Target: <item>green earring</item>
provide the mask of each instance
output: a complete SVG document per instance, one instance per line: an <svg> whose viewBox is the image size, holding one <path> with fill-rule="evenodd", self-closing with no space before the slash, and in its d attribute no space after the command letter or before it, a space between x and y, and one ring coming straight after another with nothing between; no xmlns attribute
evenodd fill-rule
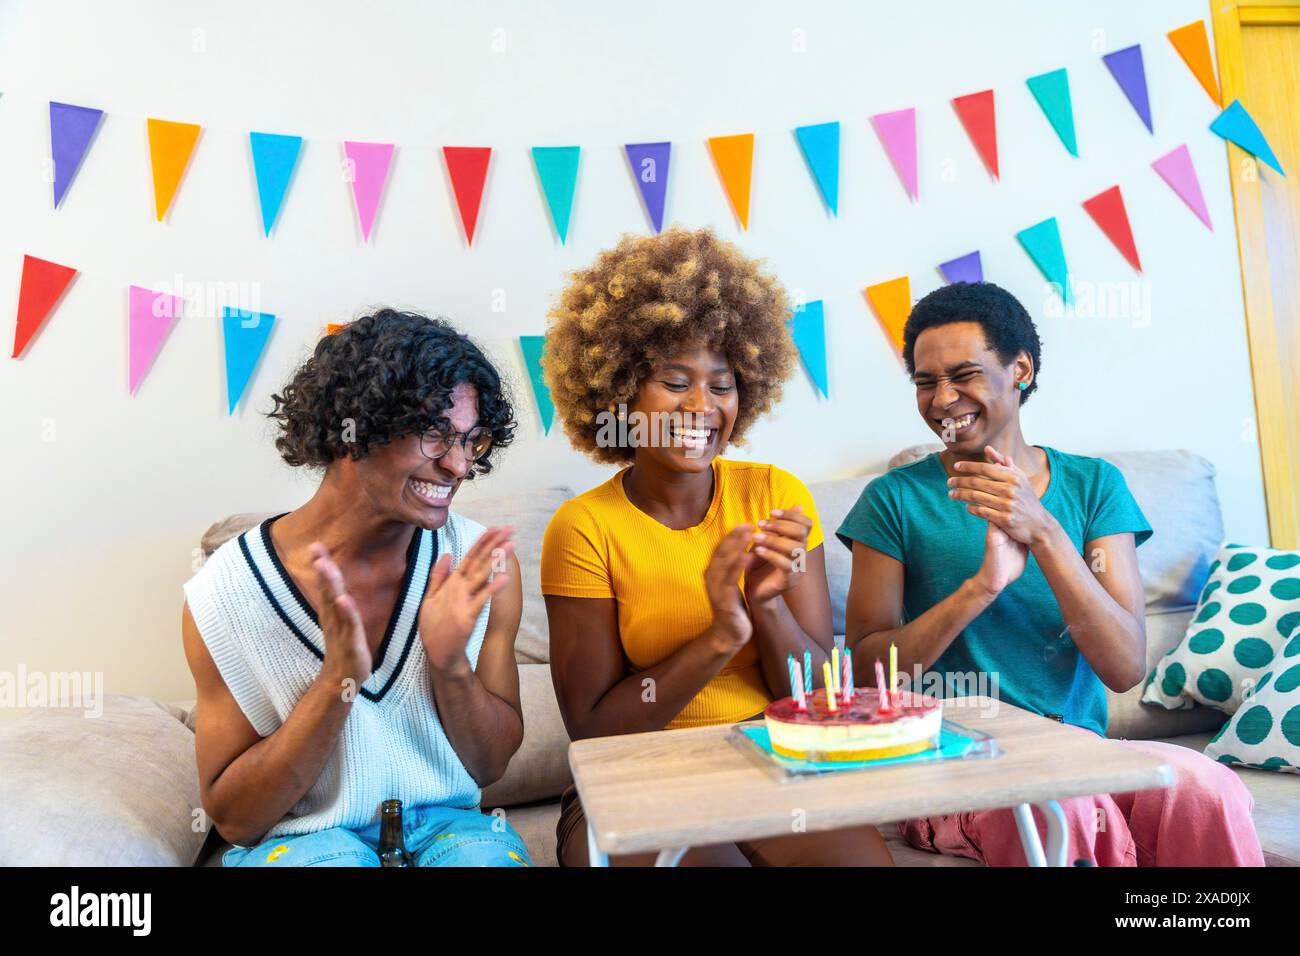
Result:
<svg viewBox="0 0 1300 956"><path fill-rule="evenodd" d="M1028 383L1023 381L1017 382L1017 386L1022 392L1028 388Z"/></svg>

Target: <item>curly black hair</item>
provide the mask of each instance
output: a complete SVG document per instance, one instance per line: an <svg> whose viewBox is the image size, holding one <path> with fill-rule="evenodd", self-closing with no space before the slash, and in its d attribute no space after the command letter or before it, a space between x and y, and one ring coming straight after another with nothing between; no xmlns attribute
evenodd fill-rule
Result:
<svg viewBox="0 0 1300 956"><path fill-rule="evenodd" d="M347 454L355 461L365 457L372 447L434 428L451 431L446 413L453 403L452 390L463 383L476 388L479 424L492 430L493 443L489 454L475 463L468 477L490 472L495 452L511 443L516 425L511 399L498 371L474 342L442 319L385 308L356 320L319 340L311 357L297 369L281 394L272 395L276 407L266 415L280 424L275 446L285 461L292 466L325 466Z"/></svg>
<svg viewBox="0 0 1300 956"><path fill-rule="evenodd" d="M914 352L916 342L922 331L955 322L976 322L982 327L986 343L1004 364L1010 364L1022 350L1032 359L1034 375L1029 387L1021 391L1019 398L1022 405L1038 387L1038 376L1041 369L1040 341L1034 323L1023 306L1012 294L993 283L984 282L974 283L959 282L940 287L919 300L914 306L904 326L903 358L909 375L915 373Z"/></svg>

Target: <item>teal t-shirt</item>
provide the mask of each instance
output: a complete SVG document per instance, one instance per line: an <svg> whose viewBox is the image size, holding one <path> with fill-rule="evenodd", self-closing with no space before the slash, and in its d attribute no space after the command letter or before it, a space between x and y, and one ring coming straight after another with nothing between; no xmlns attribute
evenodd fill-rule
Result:
<svg viewBox="0 0 1300 956"><path fill-rule="evenodd" d="M944 696L993 693L992 675L997 674L997 697L1035 713L1060 715L1064 722L1104 734L1109 721L1104 686L1071 638L1051 588L1031 552L1024 572L959 634L930 669L943 677ZM890 471L870 482L836 533L847 547L857 540L905 565L904 620L914 619L956 591L963 581L977 573L983 558L987 521L970 515L964 503L948 497L947 475L937 452L925 458ZM1131 531L1140 546L1153 533L1118 468L1103 459L1073 455L1044 446L1051 478L1041 500L1082 555L1088 540Z"/></svg>

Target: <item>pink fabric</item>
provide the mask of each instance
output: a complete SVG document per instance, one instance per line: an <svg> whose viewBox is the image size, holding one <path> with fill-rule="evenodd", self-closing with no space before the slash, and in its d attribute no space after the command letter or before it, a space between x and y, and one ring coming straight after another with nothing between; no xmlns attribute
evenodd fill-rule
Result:
<svg viewBox="0 0 1300 956"><path fill-rule="evenodd" d="M1264 866L1262 852L1252 819L1253 797L1233 771L1198 752L1178 745L1142 740L1110 740L1112 746L1133 748L1161 758L1175 770L1175 783L1166 788L1061 800L1069 835L1068 864L1084 857L1097 866ZM898 824L900 834L913 848L985 861L988 866L1025 866L1027 862L1011 808L1003 808L904 821ZM1032 813L1041 839L1046 847L1046 821L1036 807Z"/></svg>

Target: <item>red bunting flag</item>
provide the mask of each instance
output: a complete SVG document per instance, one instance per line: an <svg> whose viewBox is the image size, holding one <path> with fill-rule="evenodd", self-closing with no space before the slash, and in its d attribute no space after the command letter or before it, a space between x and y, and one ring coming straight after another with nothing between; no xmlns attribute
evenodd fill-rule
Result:
<svg viewBox="0 0 1300 956"><path fill-rule="evenodd" d="M1129 263L1140 273L1142 268L1135 244L1120 187L1116 185L1083 202L1084 208Z"/></svg>
<svg viewBox="0 0 1300 956"><path fill-rule="evenodd" d="M477 220L492 150L488 147L459 147L445 146L443 152L468 244L472 245Z"/></svg>
<svg viewBox="0 0 1300 956"><path fill-rule="evenodd" d="M954 98L952 102L962 124L989 172L995 179L999 179L999 171L994 90L991 89Z"/></svg>
<svg viewBox="0 0 1300 956"><path fill-rule="evenodd" d="M77 273L76 269L26 255L24 256L12 358L17 358L23 351L50 314L64 292Z"/></svg>

